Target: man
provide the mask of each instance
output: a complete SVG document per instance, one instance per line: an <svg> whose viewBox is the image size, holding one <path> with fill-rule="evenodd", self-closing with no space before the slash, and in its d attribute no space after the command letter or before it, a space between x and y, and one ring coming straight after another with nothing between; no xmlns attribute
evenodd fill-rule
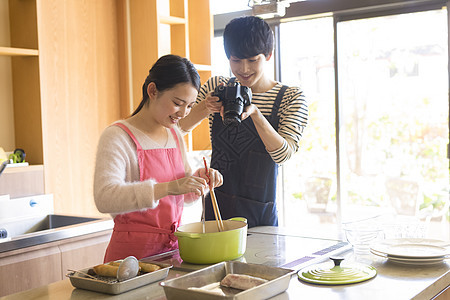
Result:
<svg viewBox="0 0 450 300"><path fill-rule="evenodd" d="M240 216L247 218L249 227L269 225L278 226L278 220L276 206L276 182L278 171L278 165L285 162L297 152L302 133L307 123L308 113L307 104L302 91L297 87L288 87L270 78L264 71L264 64L271 59L273 48L273 32L267 23L259 17L247 16L234 19L226 26L224 33L224 45L231 69L236 78L227 78L220 76L212 77L201 87L196 105L188 116L179 122L180 128L186 132L191 130L205 118L209 117L212 151L211 167L218 169L223 176L223 185L215 190L217 199L223 219ZM211 95L217 86L236 82L251 89L251 104L245 107L241 117L242 123L236 126L227 126L222 123L223 104L218 97ZM206 201L206 220L215 219L210 201Z"/></svg>

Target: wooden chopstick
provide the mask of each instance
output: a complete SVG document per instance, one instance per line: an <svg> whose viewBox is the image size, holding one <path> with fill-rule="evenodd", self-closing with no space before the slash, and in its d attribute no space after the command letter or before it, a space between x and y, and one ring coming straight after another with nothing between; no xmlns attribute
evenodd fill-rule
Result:
<svg viewBox="0 0 450 300"><path fill-rule="evenodd" d="M216 220L218 223L219 231L224 231L224 227L223 223L219 209L217 201L215 196L214 189L210 188L210 190L211 198L215 215L216 219Z"/></svg>
<svg viewBox="0 0 450 300"><path fill-rule="evenodd" d="M224 231L224 227L217 201L215 195L214 190L211 185L211 181L209 176L209 172L206 161L205 157L203 157L204 164L205 168L206 174L210 182L210 192L213 209L215 216L216 221L218 228L219 231Z"/></svg>

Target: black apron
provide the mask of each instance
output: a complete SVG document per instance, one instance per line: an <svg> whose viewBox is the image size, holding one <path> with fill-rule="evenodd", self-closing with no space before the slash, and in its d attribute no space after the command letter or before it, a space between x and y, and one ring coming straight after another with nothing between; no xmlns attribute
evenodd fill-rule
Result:
<svg viewBox="0 0 450 300"><path fill-rule="evenodd" d="M267 152L264 145L257 132L253 122L249 116L240 125L232 127L225 126L219 113L215 113L213 119L211 139L212 147L211 167L219 171L223 176L224 182L221 187L215 188L215 192L222 219L226 220L233 217L246 217L249 227L260 226L278 226L278 221L276 205L276 186L278 171L278 166ZM279 121L278 110L285 91L288 87L283 85L276 98L271 114L267 119L275 130L277 130ZM205 208L206 206L205 216L206 220L215 220L210 197L208 193Z"/></svg>

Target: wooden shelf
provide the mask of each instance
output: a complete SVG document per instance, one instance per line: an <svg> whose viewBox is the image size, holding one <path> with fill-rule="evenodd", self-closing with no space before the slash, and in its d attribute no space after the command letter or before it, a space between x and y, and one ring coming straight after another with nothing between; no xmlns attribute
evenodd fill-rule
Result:
<svg viewBox="0 0 450 300"><path fill-rule="evenodd" d="M170 16L161 16L160 14L159 19L160 23L164 24L173 25L177 25L186 24L186 19L178 17Z"/></svg>
<svg viewBox="0 0 450 300"><path fill-rule="evenodd" d="M37 56L39 55L39 51L35 49L16 48L10 47L0 47L0 55L5 56Z"/></svg>
<svg viewBox="0 0 450 300"><path fill-rule="evenodd" d="M211 61L211 42L214 36L213 27L213 20L210 10L209 0L168 0L164 1L152 0L146 1L129 1L129 7L125 6L125 1L120 2L124 5L119 6L119 14L122 18L121 23L121 32L119 44L124 46L120 50L120 56L123 62L121 66L122 86L123 96L124 110L129 114L139 105L143 79L148 75L148 68L160 57L169 53L188 58L192 62L199 73L202 85L212 74ZM199 150L211 149L210 144L208 119L191 133L185 136L188 149ZM142 36L149 37L142 40Z"/></svg>
<svg viewBox="0 0 450 300"><path fill-rule="evenodd" d="M18 167L7 166L4 170L4 174L11 173L19 173L26 172L39 171L43 172L44 168L44 166L42 165L30 165L26 166L16 166Z"/></svg>

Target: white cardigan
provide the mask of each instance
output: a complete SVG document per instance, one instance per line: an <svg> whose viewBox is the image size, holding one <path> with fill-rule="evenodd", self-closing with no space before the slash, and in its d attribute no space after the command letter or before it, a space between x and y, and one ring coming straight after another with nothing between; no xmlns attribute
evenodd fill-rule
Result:
<svg viewBox="0 0 450 300"><path fill-rule="evenodd" d="M104 130L99 140L97 151L94 179L94 195L95 203L100 212L105 213L110 213L113 217L117 214L150 208L156 208L159 203L159 199L154 199L154 185L158 183L152 179L140 181L136 147L134 142L128 134L120 127L111 125ZM166 147L160 146L144 133L124 120L121 123L128 127L144 150L162 148L174 148L177 146L172 134L167 128L169 138ZM186 159L186 152L183 139L177 126L173 126L177 135L181 149L182 158L187 176L191 175L192 171Z"/></svg>

